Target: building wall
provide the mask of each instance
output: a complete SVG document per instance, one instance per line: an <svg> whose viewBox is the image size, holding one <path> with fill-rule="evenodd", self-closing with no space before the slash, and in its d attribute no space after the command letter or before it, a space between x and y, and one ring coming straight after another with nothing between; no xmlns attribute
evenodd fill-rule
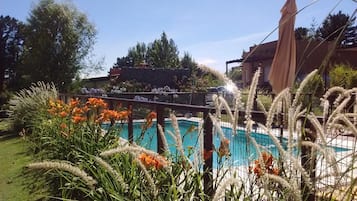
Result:
<svg viewBox="0 0 357 201"><path fill-rule="evenodd" d="M357 47L352 48L340 49L339 49L335 52L337 53L333 55L333 59L334 63L339 64L339 63L343 63L351 65L354 69L357 69Z"/></svg>
<svg viewBox="0 0 357 201"><path fill-rule="evenodd" d="M302 79L313 70L325 66L327 72L331 65L338 63L347 63L357 69L357 48L343 48L334 50L333 43L314 41L298 40L296 43L297 58L296 65L296 79ZM261 73L258 85L265 88L270 88L270 84L267 80L275 52L277 41L266 43L259 46L251 46L249 52L244 52L242 56L243 61L242 66L243 86L248 87L255 72L258 67L261 67ZM332 51L331 59L327 61L327 56Z"/></svg>
<svg viewBox="0 0 357 201"><path fill-rule="evenodd" d="M177 88L177 81L181 82L186 80L190 77L190 73L188 69L178 69L156 68L146 68L126 67L122 67L115 71L111 70L110 72L116 72L116 75L109 75L112 77L117 76L120 81L125 81L134 80L138 82L150 84L153 87L161 87L168 86L171 88Z"/></svg>
<svg viewBox="0 0 357 201"><path fill-rule="evenodd" d="M105 86L109 84L109 77L96 77L98 78L93 78L85 79L83 80L84 84L83 83L84 87L89 88L94 88L98 89L101 88L105 88Z"/></svg>

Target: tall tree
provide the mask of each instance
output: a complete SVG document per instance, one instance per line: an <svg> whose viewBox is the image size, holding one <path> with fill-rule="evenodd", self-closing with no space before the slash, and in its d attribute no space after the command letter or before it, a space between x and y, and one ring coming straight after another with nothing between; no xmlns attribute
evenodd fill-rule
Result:
<svg viewBox="0 0 357 201"><path fill-rule="evenodd" d="M310 32L308 28L304 27L299 27L295 29L295 39L298 40L308 39L312 36L310 36Z"/></svg>
<svg viewBox="0 0 357 201"><path fill-rule="evenodd" d="M132 60L129 60L131 59L127 56L123 56L125 57L118 57L116 62L113 67L125 67L134 66Z"/></svg>
<svg viewBox="0 0 357 201"><path fill-rule="evenodd" d="M188 68L191 72L196 69L197 69L198 64L195 62L191 55L187 52L185 52L183 57L180 62L181 67L184 68Z"/></svg>
<svg viewBox="0 0 357 201"><path fill-rule="evenodd" d="M167 68L175 68L179 67L179 52L177 47L173 39L168 39L165 32L163 32L160 39L155 40L154 42L148 45L147 56L149 65L156 67Z"/></svg>
<svg viewBox="0 0 357 201"><path fill-rule="evenodd" d="M31 12L28 21L25 44L24 68L22 72L22 77L27 84L38 81L53 82L61 90L67 90L72 81L85 66L83 61L89 53L94 42L96 32L94 26L88 21L86 16L71 5L65 3L61 4L55 3L54 0L41 0L37 6Z"/></svg>
<svg viewBox="0 0 357 201"><path fill-rule="evenodd" d="M153 42L147 45L144 43L137 43L137 45L133 47L129 48L127 56L117 58L117 62L114 65L114 67L130 66L132 67L143 66L147 65L151 67L166 68L176 68L180 66L179 52L177 47L173 39L168 39L164 31L159 39L157 39Z"/></svg>
<svg viewBox="0 0 357 201"><path fill-rule="evenodd" d="M128 52L128 57L130 62L130 59L134 67L143 65L143 63L146 63L147 53L147 48L145 44L146 43L137 43L137 45L136 46L129 49Z"/></svg>
<svg viewBox="0 0 357 201"><path fill-rule="evenodd" d="M238 83L242 82L242 69L240 68L232 68L228 75L229 75L229 77L233 82Z"/></svg>
<svg viewBox="0 0 357 201"><path fill-rule="evenodd" d="M342 41L342 45L345 47L357 47L357 26L350 26L352 27L348 27L346 30L344 37Z"/></svg>
<svg viewBox="0 0 357 201"><path fill-rule="evenodd" d="M334 40L338 38L341 32L344 32L347 28L353 24L354 19L350 19L349 15L345 14L340 11L336 14L329 14L327 18L323 21L322 26L318 28L316 32L317 36L323 39L330 41ZM342 37L337 40L342 40ZM344 34L340 35L343 36Z"/></svg>
<svg viewBox="0 0 357 201"><path fill-rule="evenodd" d="M16 19L9 16L0 16L0 92L4 91L5 81L5 72L7 77L10 81L14 78L15 72L15 68L19 61L19 58L23 49L22 47L23 43L23 36L21 35L21 31L23 24Z"/></svg>

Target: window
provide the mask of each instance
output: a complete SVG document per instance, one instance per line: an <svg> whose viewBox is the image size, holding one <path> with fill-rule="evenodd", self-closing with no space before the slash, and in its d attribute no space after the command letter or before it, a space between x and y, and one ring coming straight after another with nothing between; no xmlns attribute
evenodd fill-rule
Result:
<svg viewBox="0 0 357 201"><path fill-rule="evenodd" d="M268 82L269 80L269 74L271 66L269 65L270 66L265 66L264 69L264 82Z"/></svg>

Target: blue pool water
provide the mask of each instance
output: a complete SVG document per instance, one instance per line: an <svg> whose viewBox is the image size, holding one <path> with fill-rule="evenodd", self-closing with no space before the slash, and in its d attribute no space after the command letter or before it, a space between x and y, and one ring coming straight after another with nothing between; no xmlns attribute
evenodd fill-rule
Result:
<svg viewBox="0 0 357 201"><path fill-rule="evenodd" d="M230 141L230 148L231 156L228 163L234 166L243 165L248 165L248 159L252 160L258 158L255 148L252 143L248 143L244 131L238 130L237 134L233 136L232 133L232 129L224 127L221 127L225 135ZM186 120L180 120L178 121L180 132L183 137L183 147L187 155L189 155L191 149L199 146L197 129L193 132L188 132L193 126L197 128L199 123ZM140 145L148 149L156 151L157 147L156 124L155 124L146 131L143 139L139 140L142 130L142 123L134 123L133 127L134 139L135 142L139 142ZM265 149L271 153L272 153L274 157L278 157L278 151L276 147L271 139L268 135L259 133L252 133L251 135L256 141L260 145ZM175 141L167 132L168 130L174 133L174 130L170 122L165 122L165 135L168 142L169 148L171 153L176 153ZM122 138L128 139L127 130L127 124L121 125L123 129L121 133ZM219 148L220 142L218 135L214 135L213 139L213 143L217 150ZM217 153L213 153L213 159L214 167L217 167L218 161ZM347 149L336 147L334 147L335 151L346 151ZM286 144L286 139L282 139L283 148Z"/></svg>

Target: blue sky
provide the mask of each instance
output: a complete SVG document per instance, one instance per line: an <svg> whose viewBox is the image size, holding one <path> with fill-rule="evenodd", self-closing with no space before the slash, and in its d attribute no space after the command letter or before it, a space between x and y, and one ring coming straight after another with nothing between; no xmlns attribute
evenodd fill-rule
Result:
<svg viewBox="0 0 357 201"><path fill-rule="evenodd" d="M107 75L108 70L116 61L117 57L125 56L129 48L140 42L148 43L160 37L161 33L165 31L169 37L173 39L178 47L181 57L185 51L190 53L197 62L224 72L225 68L225 61L240 58L243 50L248 50L251 45L258 44L271 32L277 27L280 16L280 10L286 0L227 0L223 1L213 0L182 0L178 1L152 0L75 0L69 1L87 15L89 19L96 27L98 32L94 52L94 60L99 60L104 57L104 71L96 75ZM344 13L351 15L357 7L357 3L352 0L296 0L298 10L314 2L316 2L297 15L295 27L303 26L309 28L313 22L318 26L330 12L336 13L340 10ZM9 15L25 22L32 8L37 4L38 0L0 0L0 15ZM271 36L267 38L266 42L278 39L276 30Z"/></svg>

